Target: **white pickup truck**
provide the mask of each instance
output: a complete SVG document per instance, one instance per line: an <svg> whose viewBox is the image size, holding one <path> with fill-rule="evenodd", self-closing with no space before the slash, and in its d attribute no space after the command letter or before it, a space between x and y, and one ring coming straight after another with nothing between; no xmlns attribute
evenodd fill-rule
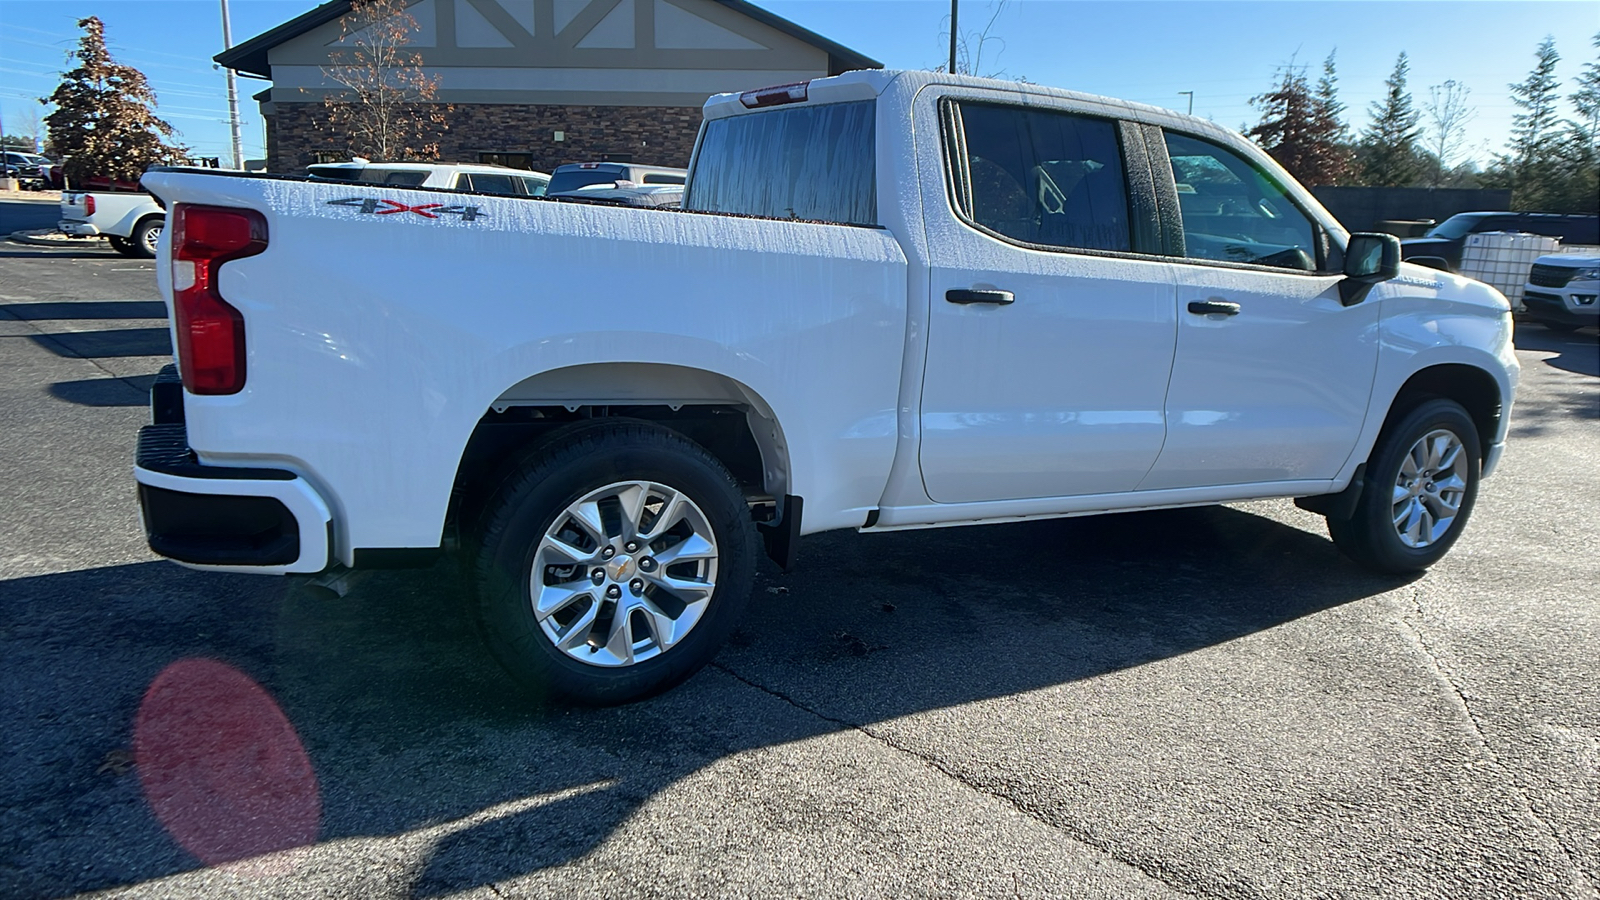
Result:
<svg viewBox="0 0 1600 900"><path fill-rule="evenodd" d="M1501 456L1518 372L1507 300L1487 285L1400 262L1394 237L1348 233L1270 158L1233 132L1165 110L1031 85L929 73L871 71L709 99L681 210L629 209L372 185L325 184L193 170L150 171L143 183L173 211L158 277L169 302L178 370L157 382L135 469L151 548L188 565L241 572L310 573L428 563L452 548L463 555L484 637L504 666L534 692L587 702L621 702L669 687L708 662L747 603L759 546L787 566L802 535L834 529L911 529L1288 497L1323 515L1345 554L1380 571L1418 570L1436 562L1463 530L1480 483Z"/></svg>
<svg viewBox="0 0 1600 900"><path fill-rule="evenodd" d="M135 191L63 191L60 202L61 217L57 229L63 233L83 237L106 237L114 249L126 256L148 258L155 256L165 219L165 211L150 194Z"/></svg>

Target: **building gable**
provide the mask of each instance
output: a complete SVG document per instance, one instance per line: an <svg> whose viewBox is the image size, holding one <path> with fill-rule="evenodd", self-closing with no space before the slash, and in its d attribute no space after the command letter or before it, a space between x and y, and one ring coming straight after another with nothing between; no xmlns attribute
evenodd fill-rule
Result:
<svg viewBox="0 0 1600 900"><path fill-rule="evenodd" d="M417 25L411 43L429 74L438 77L439 101L457 103L517 103L667 106L699 105L709 94L818 77L851 67L874 67L878 64L740 0L420 0L408 8ZM275 102L316 101L335 88L321 70L334 63L350 41L342 38L339 8L326 4L315 11L217 57L226 64L247 67L263 54L274 85Z"/></svg>

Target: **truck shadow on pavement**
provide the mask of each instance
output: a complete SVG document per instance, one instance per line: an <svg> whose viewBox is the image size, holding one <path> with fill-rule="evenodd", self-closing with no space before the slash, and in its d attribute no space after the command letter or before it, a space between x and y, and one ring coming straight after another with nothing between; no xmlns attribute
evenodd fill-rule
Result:
<svg viewBox="0 0 1600 900"><path fill-rule="evenodd" d="M141 794L129 732L148 685L170 662L196 657L223 661L254 678L275 698L309 755L321 794L319 845L423 834L452 819L471 822L427 837L426 862L399 891L427 897L480 886L574 861L597 848L654 797L728 756L976 701L1015 695L1183 655L1393 589L1405 581L1369 576L1342 559L1325 537L1238 509L1220 507L880 535L828 534L805 538L800 569L789 575L763 570L749 617L712 666L673 692L630 706L600 710L541 707L516 690L484 654L462 612L452 564L419 573L377 573L342 599L325 599L289 580L195 572L154 562L0 582L9 701L1 719L13 752L0 826L0 895L56 896L179 875L202 867L165 832ZM355 880L389 852L326 861ZM493 807L552 794L556 797L479 821L469 818Z"/></svg>
<svg viewBox="0 0 1600 900"><path fill-rule="evenodd" d="M166 303L159 301L124 300L108 301L38 302L0 304L0 315L27 321L53 320L167 319Z"/></svg>
<svg viewBox="0 0 1600 900"><path fill-rule="evenodd" d="M1514 340L1516 349L1558 353L1556 357L1544 360L1545 364L1561 370L1594 377L1600 377L1600 342L1592 331L1585 329L1574 332L1559 332L1540 326L1532 326L1519 322L1517 326Z"/></svg>

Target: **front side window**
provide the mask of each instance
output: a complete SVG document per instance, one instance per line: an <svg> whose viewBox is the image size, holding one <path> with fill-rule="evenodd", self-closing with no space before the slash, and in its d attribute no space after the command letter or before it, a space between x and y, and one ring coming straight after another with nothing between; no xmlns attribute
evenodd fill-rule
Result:
<svg viewBox="0 0 1600 900"><path fill-rule="evenodd" d="M1310 219L1292 202L1281 186L1236 153L1206 141L1167 131L1166 143L1173 171L1183 223L1187 258L1255 264L1309 271L1316 270L1316 231Z"/></svg>
<svg viewBox="0 0 1600 900"><path fill-rule="evenodd" d="M1064 113L999 105L961 103L959 121L966 151L965 170L966 189L957 204L965 218L995 233L1027 243L1057 247L1114 251L1131 251L1127 185L1116 126L1111 121Z"/></svg>
<svg viewBox="0 0 1600 900"><path fill-rule="evenodd" d="M853 102L774 110L716 119L706 123L682 207L688 210L729 213L856 225L877 224L875 184L875 102Z"/></svg>

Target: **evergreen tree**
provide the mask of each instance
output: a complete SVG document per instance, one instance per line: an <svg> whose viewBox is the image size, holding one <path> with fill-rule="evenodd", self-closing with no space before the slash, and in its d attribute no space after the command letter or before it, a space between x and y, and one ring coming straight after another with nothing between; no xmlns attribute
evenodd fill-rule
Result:
<svg viewBox="0 0 1600 900"><path fill-rule="evenodd" d="M1577 80L1579 89L1569 96L1579 115L1579 125L1586 133L1591 149L1600 143L1600 57L1585 64ZM1600 31L1592 39L1592 45L1600 51Z"/></svg>
<svg viewBox="0 0 1600 900"><path fill-rule="evenodd" d="M1348 170L1348 158L1339 141L1343 128L1337 117L1338 104L1332 88L1330 55L1316 96L1312 92L1303 68L1289 64L1279 69L1277 84L1268 92L1251 99L1251 103L1262 110L1262 120L1246 132L1300 182L1309 186L1338 183Z"/></svg>
<svg viewBox="0 0 1600 900"><path fill-rule="evenodd" d="M52 149L65 157L65 175L76 183L90 177L106 177L123 181L136 181L149 166L179 162L187 155L185 147L168 143L175 129L155 115L156 98L143 73L114 61L105 46L103 23L95 16L77 21L84 34L72 56L78 63L44 101L56 107L44 120Z"/></svg>
<svg viewBox="0 0 1600 900"><path fill-rule="evenodd" d="M1416 182L1424 167L1418 149L1420 113L1415 109L1407 85L1409 65L1407 54L1403 52L1398 56L1392 75L1386 80L1386 92L1382 101L1375 101L1369 108L1372 120L1362 135L1358 149L1362 180L1368 185L1396 187L1409 186Z"/></svg>
<svg viewBox="0 0 1600 900"><path fill-rule="evenodd" d="M1330 178L1327 183L1336 184L1347 182L1354 171L1354 151L1351 143L1349 129L1343 118L1345 106L1338 98L1335 58L1336 48L1328 54L1323 63L1323 71L1317 85L1314 108L1319 119L1326 124L1329 139L1333 146L1325 170Z"/></svg>
<svg viewBox="0 0 1600 900"><path fill-rule="evenodd" d="M1560 142L1558 111L1560 81L1555 75L1555 68L1560 59L1552 37L1547 36L1535 51L1536 64L1525 81L1510 85L1513 103L1522 111L1514 115L1507 155L1502 158L1502 167L1513 193L1513 203L1518 209L1529 210L1545 209L1555 203L1562 192L1563 168L1557 154Z"/></svg>

